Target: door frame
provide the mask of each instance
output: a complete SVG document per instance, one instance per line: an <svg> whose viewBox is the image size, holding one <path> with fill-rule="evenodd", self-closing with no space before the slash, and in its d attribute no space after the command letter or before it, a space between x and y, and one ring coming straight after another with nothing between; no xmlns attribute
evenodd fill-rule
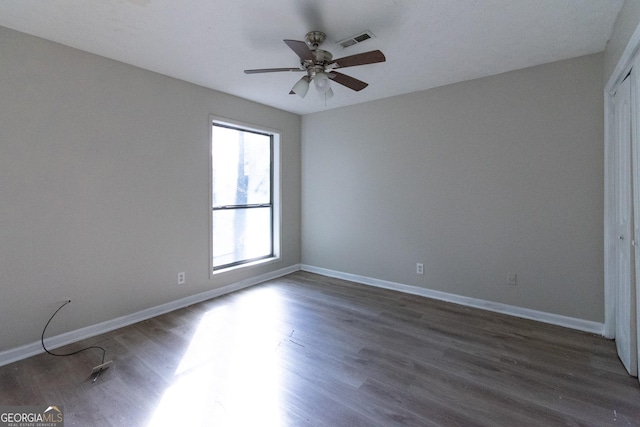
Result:
<svg viewBox="0 0 640 427"><path fill-rule="evenodd" d="M605 86L604 93L604 173L604 287L605 317L603 335L611 339L615 338L616 276L615 253L615 212L614 208L615 198L615 118L614 95L620 84L630 71L640 51L640 23L636 28Z"/></svg>

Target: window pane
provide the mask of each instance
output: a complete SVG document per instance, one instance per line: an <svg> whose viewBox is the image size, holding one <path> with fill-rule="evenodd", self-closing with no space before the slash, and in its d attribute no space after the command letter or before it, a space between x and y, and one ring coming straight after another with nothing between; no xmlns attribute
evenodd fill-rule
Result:
<svg viewBox="0 0 640 427"><path fill-rule="evenodd" d="M272 252L271 237L271 208L265 208L213 210L213 249L214 267L226 265L241 261L270 256Z"/></svg>
<svg viewBox="0 0 640 427"><path fill-rule="evenodd" d="M265 135L217 126L213 126L212 145L213 189L213 207L222 206L252 204L271 204L271 139L270 135Z"/></svg>

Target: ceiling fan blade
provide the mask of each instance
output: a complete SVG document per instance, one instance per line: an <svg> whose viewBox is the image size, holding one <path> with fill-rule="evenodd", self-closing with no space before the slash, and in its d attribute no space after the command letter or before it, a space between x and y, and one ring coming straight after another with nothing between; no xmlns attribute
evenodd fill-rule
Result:
<svg viewBox="0 0 640 427"><path fill-rule="evenodd" d="M328 75L330 79L351 89L355 91L359 91L367 87L368 83L362 81L352 77L335 71L331 71Z"/></svg>
<svg viewBox="0 0 640 427"><path fill-rule="evenodd" d="M384 54L379 50L374 50L376 51L371 51L353 55L337 59L331 62L330 66L334 64L341 68L383 62L386 60Z"/></svg>
<svg viewBox="0 0 640 427"><path fill-rule="evenodd" d="M247 74L268 73L273 72L280 72L289 71L293 72L300 71L305 71L305 70L298 68L270 68L266 69L256 69L244 70L244 73Z"/></svg>
<svg viewBox="0 0 640 427"><path fill-rule="evenodd" d="M290 40L285 39L284 42L301 58L299 59L313 61L314 57L313 53L308 46L304 41Z"/></svg>

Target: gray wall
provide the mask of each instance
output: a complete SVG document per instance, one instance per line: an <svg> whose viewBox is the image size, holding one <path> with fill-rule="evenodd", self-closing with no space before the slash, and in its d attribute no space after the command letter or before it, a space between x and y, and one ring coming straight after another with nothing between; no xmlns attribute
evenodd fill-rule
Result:
<svg viewBox="0 0 640 427"><path fill-rule="evenodd" d="M0 27L0 326L0 351L37 341L44 323L63 299L72 298L72 304L64 309L51 327L49 335L74 330L285 267L300 263L300 117ZM282 136L283 216L282 262L209 278L209 162L208 121L211 114L280 130ZM176 285L178 271L186 271L187 285Z"/></svg>
<svg viewBox="0 0 640 427"><path fill-rule="evenodd" d="M302 176L300 161L301 118L290 114L62 46L0 27L0 330L0 351L36 341L46 320L64 298L74 300L50 328L51 335L91 325L288 266L301 262L315 266L596 321L603 321L602 184L602 75L613 69L640 16L639 1L627 0L605 54L593 55L303 117ZM209 113L281 130L283 149L283 257L280 263L208 278L208 119ZM187 286L175 286L177 271L187 271ZM518 273L518 286L506 286L507 272ZM415 275L415 262L425 263L425 276ZM303 216L300 222L301 191Z"/></svg>
<svg viewBox="0 0 640 427"><path fill-rule="evenodd" d="M302 264L594 321L603 322L603 54L597 54L302 117ZM518 273L518 286L507 286L507 273ZM424 263L425 275L415 275L415 263Z"/></svg>

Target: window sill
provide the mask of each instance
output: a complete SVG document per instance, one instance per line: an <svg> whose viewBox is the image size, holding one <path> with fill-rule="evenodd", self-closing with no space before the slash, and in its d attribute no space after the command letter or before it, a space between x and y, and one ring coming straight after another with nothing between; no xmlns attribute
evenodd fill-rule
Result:
<svg viewBox="0 0 640 427"><path fill-rule="evenodd" d="M280 260L280 257L276 256L271 257L258 260L248 263L237 265L217 270L212 270L212 277L221 274L237 270L249 268L261 265L275 262Z"/></svg>

